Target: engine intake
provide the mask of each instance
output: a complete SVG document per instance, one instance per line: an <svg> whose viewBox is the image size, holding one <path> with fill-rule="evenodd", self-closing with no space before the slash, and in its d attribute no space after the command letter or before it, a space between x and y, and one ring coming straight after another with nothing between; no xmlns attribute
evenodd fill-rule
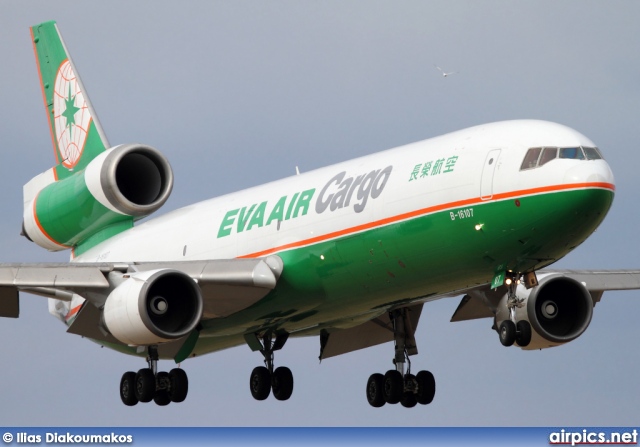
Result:
<svg viewBox="0 0 640 447"><path fill-rule="evenodd" d="M103 161L98 156L87 169L88 185L92 192L97 189L96 196L101 192L110 205L122 213L130 216L141 217L148 215L160 208L167 201L173 186L173 175L169 163L161 153L152 147L138 144L128 144L119 146L105 153ZM94 184L89 186L90 180Z"/></svg>
<svg viewBox="0 0 640 447"><path fill-rule="evenodd" d="M589 326L593 312L593 302L590 294L584 285L569 277L553 277L538 286L529 297L527 304L527 313L533 329L546 339L555 343L565 343L573 340L581 335Z"/></svg>
<svg viewBox="0 0 640 447"><path fill-rule="evenodd" d="M590 324L593 313L593 301L590 293L583 284L570 277L557 273L551 273L538 275L538 285L528 290L522 285L517 286L516 297L522 300L524 304L516 309L515 315L517 321L525 320L530 323L532 330L531 343L522 349L541 349L560 345L571 341L583 334ZM498 329L503 321L509 319L509 311L507 307L507 295L501 299L497 309L495 323Z"/></svg>
<svg viewBox="0 0 640 447"><path fill-rule="evenodd" d="M133 274L113 290L106 300L103 311L103 323L108 332L123 343L136 346L156 344L171 341L189 334L199 323L203 310L203 302L200 289L192 278L180 271L169 269L161 269Z"/></svg>

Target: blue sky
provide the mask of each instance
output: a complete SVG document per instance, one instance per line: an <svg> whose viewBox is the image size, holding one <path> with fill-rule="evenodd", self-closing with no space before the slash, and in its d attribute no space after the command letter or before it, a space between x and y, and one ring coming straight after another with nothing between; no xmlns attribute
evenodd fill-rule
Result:
<svg viewBox="0 0 640 447"><path fill-rule="evenodd" d="M28 26L56 19L111 144L141 142L159 148L173 164L175 191L160 213L204 199L292 175L297 165L304 171L481 123L518 118L534 118L560 122L585 134L599 146L616 175L617 197L607 219L589 240L555 266L561 268L607 269L640 267L637 232L640 153L637 148L640 101L640 63L635 55L640 3L624 1L456 1L333 1L317 2L273 1L152 2L8 1L0 3L1 97L6 107L0 108L2 165L1 172L0 262L51 262L68 260L68 253L50 254L21 238L22 184L54 163ZM638 315L640 311L638 292L609 292L597 306L591 326L583 336L566 346L535 352L502 348L489 320L448 323L459 299L444 300L425 306L417 335L419 351L413 367L432 370L438 383L433 404L408 410L399 406L369 407L363 391L369 374L388 370L393 353L389 344L318 363L319 344L316 339L290 340L275 361L292 369L296 381L290 401L253 401L248 390L249 371L262 363L260 355L241 347L183 363L191 382L187 401L161 408L148 404L126 409L119 400L118 385L123 371L141 369L143 361L113 352L64 331L64 327L47 313L46 299L24 295L20 320L0 320L2 367L0 418L5 425L367 426L638 425ZM460 72L444 79L433 65Z"/></svg>

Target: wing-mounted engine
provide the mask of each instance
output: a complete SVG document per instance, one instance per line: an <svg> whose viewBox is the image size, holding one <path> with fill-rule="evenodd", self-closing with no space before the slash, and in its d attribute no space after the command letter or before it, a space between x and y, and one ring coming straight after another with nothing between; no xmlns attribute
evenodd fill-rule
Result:
<svg viewBox="0 0 640 447"><path fill-rule="evenodd" d="M529 344L521 347L528 350L545 348L557 346L572 341L581 335L588 327L592 318L594 304L591 294L584 284L574 279L559 273L538 274L538 285L530 289L526 289L521 283L516 289L515 321L528 321L531 329L531 340ZM496 308L495 328L501 328L502 322L510 319L510 311L508 305L508 295L503 295Z"/></svg>
<svg viewBox="0 0 640 447"><path fill-rule="evenodd" d="M161 207L169 197L173 186L173 174L168 161L157 149L136 143L114 147L101 153L90 162L85 169L58 181L53 169L33 178L24 188L24 213L23 234L42 247L55 251L77 246L90 242L97 243L132 226L134 220L147 216Z"/></svg>
<svg viewBox="0 0 640 447"><path fill-rule="evenodd" d="M158 269L125 275L122 282L111 292L105 301L102 318L105 329L118 340L128 345L143 346L173 341L190 333L199 324L203 311L203 301L200 288L190 276L180 271L171 269Z"/></svg>

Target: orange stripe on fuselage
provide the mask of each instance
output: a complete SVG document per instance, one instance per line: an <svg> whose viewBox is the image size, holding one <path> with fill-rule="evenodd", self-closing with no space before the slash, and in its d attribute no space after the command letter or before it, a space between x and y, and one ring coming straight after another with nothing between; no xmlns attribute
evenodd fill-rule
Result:
<svg viewBox="0 0 640 447"><path fill-rule="evenodd" d="M592 182L590 183L576 183L548 186L497 194L495 194L489 199L484 200L479 197L452 202L425 208L344 229L265 250L241 256L238 258L254 258L268 255L281 251L309 245L383 226L421 216L453 208L457 208L476 204L544 193L557 192L575 189L584 189L588 188L605 189L615 191L615 185L610 183L598 182Z"/></svg>

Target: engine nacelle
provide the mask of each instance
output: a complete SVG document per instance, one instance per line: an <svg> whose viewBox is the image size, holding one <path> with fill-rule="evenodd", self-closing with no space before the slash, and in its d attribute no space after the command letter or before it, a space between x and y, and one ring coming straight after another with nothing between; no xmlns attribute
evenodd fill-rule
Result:
<svg viewBox="0 0 640 447"><path fill-rule="evenodd" d="M203 314L203 302L200 289L194 280L185 273L170 269L161 269L132 274L113 290L107 298L103 310L103 323L108 332L123 343L135 346L144 346L172 341L188 334L197 326Z"/></svg>
<svg viewBox="0 0 640 447"><path fill-rule="evenodd" d="M538 285L528 290L522 285L518 285L516 293L517 297L524 300L522 307L516 308L516 321L525 320L531 324L532 336L530 344L522 349L528 350L545 348L557 346L572 341L581 335L588 327L592 318L594 304L591 295L585 285L571 278L558 273L538 274ZM501 300L498 306L495 320L496 328L505 320L509 319L509 312L507 308L507 296L505 295Z"/></svg>
<svg viewBox="0 0 640 447"><path fill-rule="evenodd" d="M138 144L128 144L114 147L103 152L91 161L85 169L63 179L56 180L52 169L32 179L24 188L24 211L23 234L42 247L53 251L65 249L77 245L105 228L113 227L110 236L132 225L134 220L149 215L161 207L169 197L173 186L173 175L169 163L159 151L151 147Z"/></svg>

